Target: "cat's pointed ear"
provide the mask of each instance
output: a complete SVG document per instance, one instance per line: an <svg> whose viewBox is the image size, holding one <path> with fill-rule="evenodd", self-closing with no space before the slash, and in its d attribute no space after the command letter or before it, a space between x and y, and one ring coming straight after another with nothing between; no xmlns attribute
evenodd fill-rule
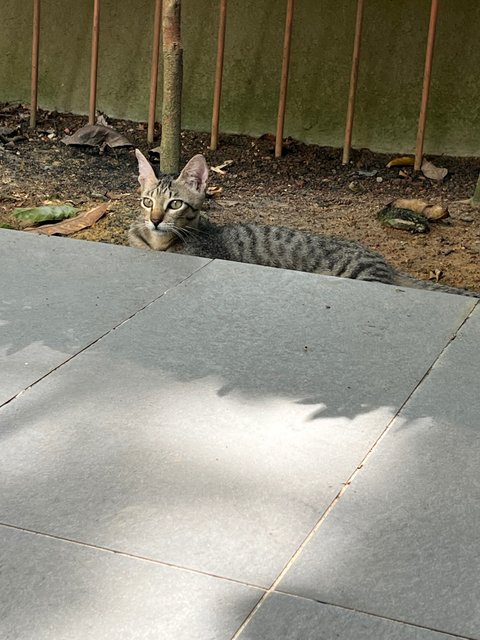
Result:
<svg viewBox="0 0 480 640"><path fill-rule="evenodd" d="M190 160L186 165L180 174L179 179L186 183L189 186L200 193L204 193L206 189L206 185L208 176L208 165L203 155L198 154L193 157Z"/></svg>
<svg viewBox="0 0 480 640"><path fill-rule="evenodd" d="M139 174L138 179L142 189L144 189L149 186L155 186L158 180L152 167L146 158L139 149L135 149L135 153L138 163Z"/></svg>

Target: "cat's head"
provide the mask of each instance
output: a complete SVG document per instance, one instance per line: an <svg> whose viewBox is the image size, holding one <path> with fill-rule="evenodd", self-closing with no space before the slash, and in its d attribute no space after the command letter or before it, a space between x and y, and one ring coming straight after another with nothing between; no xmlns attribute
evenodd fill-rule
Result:
<svg viewBox="0 0 480 640"><path fill-rule="evenodd" d="M151 231L162 233L170 232L174 229L182 229L196 228L206 193L206 184L208 176L208 167L204 156L199 154L194 156L185 166L178 176L162 176L158 178L149 162L137 148L135 152L138 162L139 174L138 179L141 186L141 203L147 228Z"/></svg>

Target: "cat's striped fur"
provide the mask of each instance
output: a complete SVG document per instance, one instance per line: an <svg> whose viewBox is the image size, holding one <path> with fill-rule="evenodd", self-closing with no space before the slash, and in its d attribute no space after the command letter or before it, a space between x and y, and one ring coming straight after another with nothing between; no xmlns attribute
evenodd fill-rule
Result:
<svg viewBox="0 0 480 640"><path fill-rule="evenodd" d="M128 234L131 246L179 252L203 257L222 259L381 283L452 293L480 298L480 293L416 279L398 271L379 254L356 242L277 226L262 226L248 223L234 224L217 224L210 222L200 210L205 194L208 169L203 156L195 156L186 166L178 178L166 177L157 179L147 160L137 151L140 174L139 179L142 186L142 197L153 203L144 216L132 225ZM177 207L178 200L182 201L182 208L174 211L170 206L173 201Z"/></svg>

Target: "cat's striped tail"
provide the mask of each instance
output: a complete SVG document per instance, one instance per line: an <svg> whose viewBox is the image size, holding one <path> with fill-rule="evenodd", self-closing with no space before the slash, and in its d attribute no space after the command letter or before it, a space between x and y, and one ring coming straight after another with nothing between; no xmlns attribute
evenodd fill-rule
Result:
<svg viewBox="0 0 480 640"><path fill-rule="evenodd" d="M417 279L407 274L398 272L394 281L396 285L412 288L434 291L472 297L476 298L480 298L480 292L454 287Z"/></svg>

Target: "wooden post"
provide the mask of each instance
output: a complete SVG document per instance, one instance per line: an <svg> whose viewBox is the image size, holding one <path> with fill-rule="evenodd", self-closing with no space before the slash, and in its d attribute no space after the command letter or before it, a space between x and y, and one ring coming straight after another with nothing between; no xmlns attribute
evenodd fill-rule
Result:
<svg viewBox="0 0 480 640"><path fill-rule="evenodd" d="M147 132L147 139L148 143L152 143L154 138L154 133L157 93L159 56L162 10L162 0L155 0L154 29L152 51L152 53L150 87L149 108Z"/></svg>
<svg viewBox="0 0 480 640"><path fill-rule="evenodd" d="M290 55L291 36L294 10L294 0L287 0L287 7L285 27L281 76L279 100L275 147L275 157L278 158L282 156L282 146L287 90Z"/></svg>
<svg viewBox="0 0 480 640"><path fill-rule="evenodd" d="M95 122L96 99L97 85L98 50L99 34L100 4L100 0L94 0L93 20L92 29L91 59L90 80L89 118L88 123L93 125Z"/></svg>
<svg viewBox="0 0 480 640"><path fill-rule="evenodd" d="M350 158L350 154L352 134L356 93L357 87L361 40L363 16L364 4L364 0L357 0L357 7L355 27L354 44L353 50L349 92L343 152L342 164L347 164Z"/></svg>
<svg viewBox="0 0 480 640"><path fill-rule="evenodd" d="M32 44L32 55L31 78L31 94L30 117L30 127L33 128L36 126L36 121L38 101L38 71L39 49L40 23L40 0L33 0L33 21Z"/></svg>
<svg viewBox="0 0 480 640"><path fill-rule="evenodd" d="M218 144L219 116L222 87L223 65L225 42L227 0L220 0L219 24L218 31L217 52L215 78L214 95L210 149L216 151Z"/></svg>
<svg viewBox="0 0 480 640"><path fill-rule="evenodd" d="M177 173L179 169L180 153L181 113L183 66L183 52L181 40L181 0L164 0L163 11L163 61L164 65L163 84L162 134L161 141L160 166L162 173Z"/></svg>
<svg viewBox="0 0 480 640"><path fill-rule="evenodd" d="M416 171L420 170L423 159L423 150L425 133L426 117L429 95L433 55L439 4L439 0L432 0L429 25L425 63L421 103L417 134L414 170Z"/></svg>

